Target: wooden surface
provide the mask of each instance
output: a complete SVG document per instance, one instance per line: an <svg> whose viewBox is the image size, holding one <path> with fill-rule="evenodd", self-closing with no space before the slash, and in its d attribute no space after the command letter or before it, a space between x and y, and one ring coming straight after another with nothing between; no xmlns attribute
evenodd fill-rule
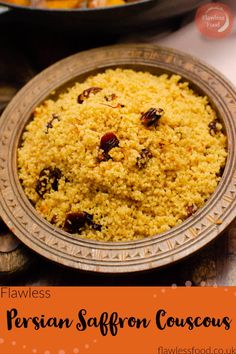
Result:
<svg viewBox="0 0 236 354"><path fill-rule="evenodd" d="M163 269L140 273L134 273L123 275L113 275L97 274L67 269L57 265L44 259L30 251L27 251L32 263L27 263L25 267L16 273L5 272L0 274L0 284L13 285L170 285L174 284L179 285L236 285L236 222L233 222L228 229L217 239L203 250L179 263ZM24 37L24 47L18 45L22 34L21 30L19 33L5 33L5 39L1 37L2 45L0 64L0 100L2 108L15 92L17 90L37 72L58 59L81 49L87 48L85 44L78 43L77 45L72 44L74 38L57 40L53 48L58 48L51 54L51 49L53 46L53 38L49 38L45 35L41 36L38 32L36 37L38 41L31 42L29 34ZM3 262L2 254L0 250L0 262ZM99 41L95 43L104 44Z"/></svg>

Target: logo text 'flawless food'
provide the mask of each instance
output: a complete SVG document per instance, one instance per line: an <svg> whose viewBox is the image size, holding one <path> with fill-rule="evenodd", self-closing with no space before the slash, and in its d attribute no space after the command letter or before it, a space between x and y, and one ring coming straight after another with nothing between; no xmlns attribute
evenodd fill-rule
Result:
<svg viewBox="0 0 236 354"><path fill-rule="evenodd" d="M209 3L199 7L196 13L195 19L196 25L199 31L206 37L215 39L219 38L223 38L227 36L232 32L234 17L232 12L228 6L224 4L220 3Z"/></svg>

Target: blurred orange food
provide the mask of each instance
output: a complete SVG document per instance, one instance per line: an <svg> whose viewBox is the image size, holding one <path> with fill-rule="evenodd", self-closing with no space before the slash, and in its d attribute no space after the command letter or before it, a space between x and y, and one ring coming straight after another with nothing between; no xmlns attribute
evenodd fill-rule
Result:
<svg viewBox="0 0 236 354"><path fill-rule="evenodd" d="M83 0L39 0L34 3L35 7L42 8L60 9L77 8L81 7Z"/></svg>
<svg viewBox="0 0 236 354"><path fill-rule="evenodd" d="M21 6L30 6L34 8L40 8L61 9L86 8L91 8L104 7L111 6L122 5L129 1L125 0L5 0L5 2Z"/></svg>
<svg viewBox="0 0 236 354"><path fill-rule="evenodd" d="M88 0L88 5L86 6L90 8L103 7L110 6L121 5L125 3L125 1L123 0Z"/></svg>
<svg viewBox="0 0 236 354"><path fill-rule="evenodd" d="M7 3L9 3L22 6L30 6L31 4L31 0L3 0Z"/></svg>

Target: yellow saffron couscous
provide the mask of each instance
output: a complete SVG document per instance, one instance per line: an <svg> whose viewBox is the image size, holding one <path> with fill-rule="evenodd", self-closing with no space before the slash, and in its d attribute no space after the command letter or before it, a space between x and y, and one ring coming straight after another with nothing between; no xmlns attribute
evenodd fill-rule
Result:
<svg viewBox="0 0 236 354"><path fill-rule="evenodd" d="M227 140L217 115L206 97L198 95L177 75L169 76L165 74L158 76L149 73L117 68L107 70L103 73L88 77L82 84L78 82L54 100L48 99L35 109L32 120L26 127L18 153L18 161L19 177L26 194L37 210L46 220L72 234L101 241L122 241L135 240L161 233L181 223L204 205L216 188L221 178L227 155Z"/></svg>

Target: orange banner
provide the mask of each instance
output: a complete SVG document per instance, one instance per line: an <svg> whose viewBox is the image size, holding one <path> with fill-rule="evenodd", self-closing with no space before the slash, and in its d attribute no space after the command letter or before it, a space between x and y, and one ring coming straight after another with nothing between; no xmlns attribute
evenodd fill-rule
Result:
<svg viewBox="0 0 236 354"><path fill-rule="evenodd" d="M0 354L7 354L142 354L236 354L236 288L192 288L130 287L13 287L1 286L0 291Z"/></svg>

